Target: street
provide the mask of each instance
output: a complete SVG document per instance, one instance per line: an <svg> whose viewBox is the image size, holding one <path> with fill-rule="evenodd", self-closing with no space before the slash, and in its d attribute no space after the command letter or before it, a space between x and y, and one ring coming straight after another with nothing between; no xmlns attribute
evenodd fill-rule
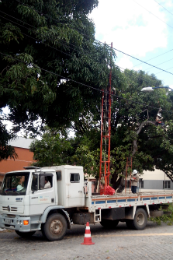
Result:
<svg viewBox="0 0 173 260"><path fill-rule="evenodd" d="M133 230L129 230L124 223L119 223L116 230L111 230L105 229L99 224L90 226L91 230L92 240L96 245L82 245L84 238L85 227L83 226L74 225L70 231L69 229L63 240L54 242L47 242L42 236L41 232L37 232L31 239L22 239L13 231L3 230L5 231L0 231L0 260L24 259L26 260L43 259L59 259L57 260L66 259L78 260L83 259L124 259L137 259L155 259L159 260L163 259L167 260L173 258L172 254L173 250L173 226L167 226L165 223L159 226L149 221L146 229L141 231Z"/></svg>

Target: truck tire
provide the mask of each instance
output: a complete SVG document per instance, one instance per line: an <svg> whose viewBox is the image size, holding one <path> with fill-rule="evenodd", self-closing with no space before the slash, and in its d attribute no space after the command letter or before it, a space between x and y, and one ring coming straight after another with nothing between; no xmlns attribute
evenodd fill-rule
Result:
<svg viewBox="0 0 173 260"><path fill-rule="evenodd" d="M134 219L132 220L134 229L138 230L142 230L146 227L147 221L147 215L146 211L142 208L138 208L136 211L136 213Z"/></svg>
<svg viewBox="0 0 173 260"><path fill-rule="evenodd" d="M26 232L22 232L15 230L16 234L23 238L30 238L34 235L36 231Z"/></svg>
<svg viewBox="0 0 173 260"><path fill-rule="evenodd" d="M150 216L153 217L159 217L163 215L163 211L161 210L153 210L155 211L150 211Z"/></svg>
<svg viewBox="0 0 173 260"><path fill-rule="evenodd" d="M115 229L117 226L119 222L119 220L109 220L103 219L100 223L104 228L111 229Z"/></svg>
<svg viewBox="0 0 173 260"><path fill-rule="evenodd" d="M67 222L64 216L60 214L56 213L49 216L46 222L42 227L42 231L43 235L46 239L50 241L61 240L63 238L66 233L67 229Z"/></svg>

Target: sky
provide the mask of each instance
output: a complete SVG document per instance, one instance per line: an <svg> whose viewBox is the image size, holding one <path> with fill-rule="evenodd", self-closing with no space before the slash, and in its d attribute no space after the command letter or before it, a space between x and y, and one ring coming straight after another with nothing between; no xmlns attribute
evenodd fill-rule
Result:
<svg viewBox="0 0 173 260"><path fill-rule="evenodd" d="M117 57L115 63L123 69L127 69L142 70L149 74L154 74L158 79L162 80L163 86L168 86L173 88L173 0L99 0L99 4L97 8L94 9L90 16L94 23L96 28L96 33L95 38L100 41L110 44L113 42L113 47L150 64L172 73L172 75L147 65L125 55L116 50Z"/></svg>

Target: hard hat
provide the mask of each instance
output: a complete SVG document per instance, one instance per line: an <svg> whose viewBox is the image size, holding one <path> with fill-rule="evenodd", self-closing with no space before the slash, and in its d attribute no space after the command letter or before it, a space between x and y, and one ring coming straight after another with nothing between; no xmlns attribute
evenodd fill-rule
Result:
<svg viewBox="0 0 173 260"><path fill-rule="evenodd" d="M138 172L135 168L132 173L134 175L136 175Z"/></svg>
<svg viewBox="0 0 173 260"><path fill-rule="evenodd" d="M160 113L157 113L158 118L159 117L162 117Z"/></svg>

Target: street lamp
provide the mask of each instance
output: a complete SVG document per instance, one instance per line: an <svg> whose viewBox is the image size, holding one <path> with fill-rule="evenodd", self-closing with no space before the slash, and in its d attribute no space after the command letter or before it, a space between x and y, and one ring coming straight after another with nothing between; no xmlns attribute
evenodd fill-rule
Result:
<svg viewBox="0 0 173 260"><path fill-rule="evenodd" d="M161 89L159 88L164 89L170 89L168 90L173 91L173 89L172 89L168 86L154 87L153 87L147 86L149 87L145 87L140 90L144 92L147 91L153 91L155 89Z"/></svg>

